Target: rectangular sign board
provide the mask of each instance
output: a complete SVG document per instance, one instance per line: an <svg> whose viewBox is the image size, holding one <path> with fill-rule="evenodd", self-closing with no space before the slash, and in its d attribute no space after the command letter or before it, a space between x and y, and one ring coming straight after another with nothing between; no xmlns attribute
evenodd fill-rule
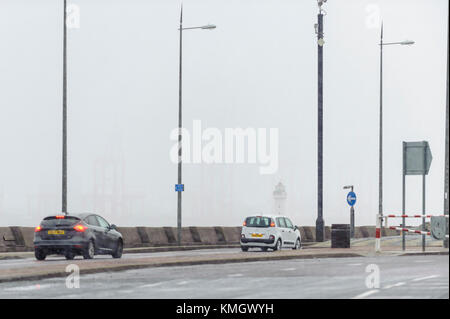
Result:
<svg viewBox="0 0 450 319"><path fill-rule="evenodd" d="M432 159L431 151L429 145L427 141L423 141L419 142L403 142L403 159L404 175L427 175L429 171Z"/></svg>

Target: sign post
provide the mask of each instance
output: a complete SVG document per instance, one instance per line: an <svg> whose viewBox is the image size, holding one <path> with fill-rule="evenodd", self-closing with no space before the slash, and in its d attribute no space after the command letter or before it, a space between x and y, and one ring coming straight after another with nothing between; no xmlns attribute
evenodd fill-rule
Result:
<svg viewBox="0 0 450 319"><path fill-rule="evenodd" d="M403 175L402 208L403 215L405 215L405 193L406 175L422 175L422 212L425 216L425 202L426 197L425 184L425 178L429 171L432 160L432 156L428 141L422 141L420 142L403 142ZM422 235L422 251L425 251L426 239L425 235ZM405 232L402 232L402 249L405 250ZM422 231L426 231L425 221L425 217L422 220ZM405 218L402 219L402 228L406 228L405 222Z"/></svg>
<svg viewBox="0 0 450 319"><path fill-rule="evenodd" d="M347 195L347 202L350 206L350 224L351 238L354 238L355 221L354 214L354 206L356 202L356 195L353 191L353 185L348 185L350 186L344 186L344 189L351 189L351 190Z"/></svg>

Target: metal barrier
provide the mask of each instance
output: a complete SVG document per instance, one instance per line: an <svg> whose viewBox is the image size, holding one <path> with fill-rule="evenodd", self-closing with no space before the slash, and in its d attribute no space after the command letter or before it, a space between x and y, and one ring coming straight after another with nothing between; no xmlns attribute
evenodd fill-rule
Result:
<svg viewBox="0 0 450 319"><path fill-rule="evenodd" d="M399 215L391 214L382 216L377 214L376 228L376 232L375 251L380 253L381 249L381 228L382 220L385 219L385 224L386 228L387 228L404 232L423 235L427 236L431 236L431 231L422 231L418 230L410 229L403 227L388 226L388 218L423 218L442 217L448 219L450 215L425 215L421 214L413 215ZM448 233L444 238L449 238Z"/></svg>

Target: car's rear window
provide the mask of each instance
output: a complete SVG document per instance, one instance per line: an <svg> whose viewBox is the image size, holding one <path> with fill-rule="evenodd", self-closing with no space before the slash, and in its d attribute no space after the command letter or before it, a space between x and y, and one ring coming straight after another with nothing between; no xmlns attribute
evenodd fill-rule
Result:
<svg viewBox="0 0 450 319"><path fill-rule="evenodd" d="M253 217L248 217L246 220L246 226L249 227L270 227L271 222L271 218L267 217L262 217L257 216Z"/></svg>
<svg viewBox="0 0 450 319"><path fill-rule="evenodd" d="M79 222L81 220L77 217L73 216L49 216L51 217L46 217L40 224L44 227L51 227L66 226L70 226L75 224Z"/></svg>

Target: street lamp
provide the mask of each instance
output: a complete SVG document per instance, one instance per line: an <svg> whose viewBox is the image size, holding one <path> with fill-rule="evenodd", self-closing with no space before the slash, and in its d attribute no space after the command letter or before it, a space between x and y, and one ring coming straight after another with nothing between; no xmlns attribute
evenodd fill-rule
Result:
<svg viewBox="0 0 450 319"><path fill-rule="evenodd" d="M63 11L64 9L63 18L63 121L62 125L63 129L62 136L62 212L67 215L67 12L66 14L67 6L67 0L64 0Z"/></svg>
<svg viewBox="0 0 450 319"><path fill-rule="evenodd" d="M318 23L314 25L317 36L318 60L318 135L317 152L318 172L317 176L318 178L317 201L318 209L316 223L316 242L323 242L325 238L325 222L323 218L323 48L324 44L323 21L324 11L321 6L327 1L325 0L318 0L319 11L318 18Z"/></svg>
<svg viewBox="0 0 450 319"><path fill-rule="evenodd" d="M383 146L383 125L382 127L383 121L383 112L382 114L383 108L383 47L387 45L412 45L416 42L409 40L399 42L395 42L383 43L383 22L381 28L380 45L379 43L380 49L380 96L379 131L379 208L378 212L381 217L383 214L383 184L382 180L383 172L383 164L382 160L383 152L382 154ZM405 223L403 220L403 226Z"/></svg>
<svg viewBox="0 0 450 319"><path fill-rule="evenodd" d="M180 41L179 48L179 106L178 129L178 176L176 188L177 194L177 239L178 245L181 245L182 209L182 191L184 191L184 186L182 183L182 32L185 30L199 29L208 30L216 29L216 25L208 24L203 26L193 27L187 27L183 28L183 8L181 7L180 17L179 36Z"/></svg>

